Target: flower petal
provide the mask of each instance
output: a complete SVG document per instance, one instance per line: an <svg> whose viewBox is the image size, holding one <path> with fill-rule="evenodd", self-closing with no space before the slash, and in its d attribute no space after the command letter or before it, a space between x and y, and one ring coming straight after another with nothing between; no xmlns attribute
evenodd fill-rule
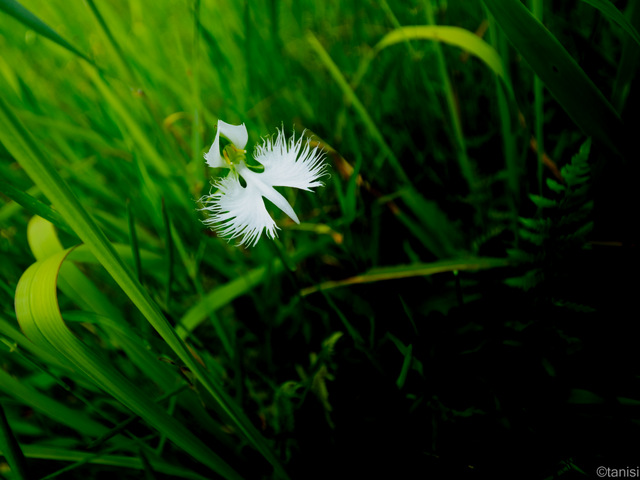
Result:
<svg viewBox="0 0 640 480"><path fill-rule="evenodd" d="M264 182L265 178L264 173L256 173L252 171L244 165L238 165L237 172L244 178L247 185L251 185L259 191L262 196L266 198L291 218L296 224L300 223L298 218L290 203L286 200L284 196L274 189L271 185Z"/></svg>
<svg viewBox="0 0 640 480"><path fill-rule="evenodd" d="M318 179L326 174L327 165L324 159L324 152L318 147L311 148L308 140L304 141L303 136L296 140L294 133L288 142L283 130L279 130L275 141L268 137L263 140L263 144L256 147L254 158L265 167L263 172L259 174L263 183L274 186L291 187L309 191L312 188L324 185Z"/></svg>
<svg viewBox="0 0 640 480"><path fill-rule="evenodd" d="M232 173L226 177L214 183L212 187L217 187L218 191L208 196L202 197L201 201L206 205L201 209L211 212L211 216L203 221L221 236L231 239L240 238L238 245L255 246L264 230L271 239L276 237L278 228L266 209L260 189L252 182L247 182L246 188L242 186L236 174Z"/></svg>
<svg viewBox="0 0 640 480"><path fill-rule="evenodd" d="M204 156L205 159L208 165L213 168L228 168L228 166L220 154L220 142L219 137L222 135L229 140L239 149L244 149L248 140L248 133L245 124L237 125L232 125L218 119L215 139L209 151Z"/></svg>

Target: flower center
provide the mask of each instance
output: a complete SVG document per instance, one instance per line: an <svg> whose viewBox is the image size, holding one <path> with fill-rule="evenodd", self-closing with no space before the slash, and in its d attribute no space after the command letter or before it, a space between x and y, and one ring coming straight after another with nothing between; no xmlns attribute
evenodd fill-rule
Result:
<svg viewBox="0 0 640 480"><path fill-rule="evenodd" d="M231 167L240 163L240 162L245 160L246 150L242 149L239 149L232 144L228 144L230 145L225 146L223 150L223 156L228 165Z"/></svg>

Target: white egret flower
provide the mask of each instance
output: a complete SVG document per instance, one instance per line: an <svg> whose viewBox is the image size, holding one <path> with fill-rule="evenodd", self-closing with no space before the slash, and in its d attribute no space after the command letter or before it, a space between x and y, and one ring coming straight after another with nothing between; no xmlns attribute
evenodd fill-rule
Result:
<svg viewBox="0 0 640 480"><path fill-rule="evenodd" d="M210 212L210 216L202 222L220 235L229 239L239 239L238 245L255 246L260 238L263 231L272 239L276 237L277 226L267 210L263 197L267 199L291 218L295 223L300 224L299 219L289 203L274 187L290 187L310 191L313 187L324 186L318 179L327 173L323 151L317 147L311 148L309 141L302 138L295 139L295 134L287 141L283 130L279 130L275 140L271 137L264 138L262 145L256 145L254 159L264 167L263 172L256 172L247 166L245 159L248 134L245 125L232 125L219 120L213 145L204 157L209 166L215 168L227 168L231 170L226 177L212 182L212 187L218 189L214 193L204 196L200 200L204 205L201 210ZM220 152L220 134L232 142ZM244 186L240 180L240 176L244 181Z"/></svg>

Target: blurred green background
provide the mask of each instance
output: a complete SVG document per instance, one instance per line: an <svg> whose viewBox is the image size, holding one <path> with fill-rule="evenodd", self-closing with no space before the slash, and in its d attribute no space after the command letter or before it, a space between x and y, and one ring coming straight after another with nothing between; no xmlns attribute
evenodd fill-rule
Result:
<svg viewBox="0 0 640 480"><path fill-rule="evenodd" d="M0 453L0 476L7 478L314 478L379 475L397 478L595 478L596 466L637 467L640 390L634 297L637 293L637 155L632 126L636 124L640 10L636 2L620 0L510 0L236 1L208 0L81 2L0 0ZM324 150L330 174L314 193L282 188L301 220L298 226L269 204L280 230L276 241L263 238L255 248L239 248L204 227L198 201L220 172L207 168L202 157L212 144L218 119L249 128L248 150L278 129L305 135Z"/></svg>

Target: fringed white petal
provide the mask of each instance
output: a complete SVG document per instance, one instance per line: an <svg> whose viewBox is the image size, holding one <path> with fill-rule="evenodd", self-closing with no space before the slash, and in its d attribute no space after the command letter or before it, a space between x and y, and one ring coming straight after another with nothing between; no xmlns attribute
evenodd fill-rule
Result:
<svg viewBox="0 0 640 480"><path fill-rule="evenodd" d="M311 148L309 141L302 138L295 140L295 134L287 141L283 130L279 130L275 141L269 137L263 139L263 144L256 147L254 158L265 167L263 172L259 174L263 183L274 186L291 187L309 191L312 188L324 185L318 179L327 174L327 165L324 160L324 152L318 147Z"/></svg>
<svg viewBox="0 0 640 480"><path fill-rule="evenodd" d="M201 199L204 205L203 209L212 214L203 222L212 228L217 234L230 240L239 238L238 245L255 246L264 229L270 238L275 239L277 226L267 211L260 189L255 182L247 182L246 187L242 186L236 174L232 172L231 174L212 184L218 191Z"/></svg>
<svg viewBox="0 0 640 480"><path fill-rule="evenodd" d="M271 239L276 237L278 228L266 209L263 197L267 199L297 223L301 223L292 207L282 194L275 190L273 186L290 187L310 191L313 187L323 186L319 180L326 172L327 167L322 150L317 147L311 148L309 141L304 141L302 137L296 140L293 134L288 142L283 131L278 130L277 138L265 138L262 145L256 146L255 159L264 166L264 171L260 173L250 170L243 161L235 162L229 175L213 184L217 191L201 199L204 205L202 209L210 212L210 217L203 221L221 236L239 240L239 245L255 246L264 230ZM248 138L245 125L235 126L219 121L214 143L205 157L210 167L230 167L220 154L220 135L226 136L238 149L244 149ZM245 180L246 188L240 183L239 176Z"/></svg>
<svg viewBox="0 0 640 480"><path fill-rule="evenodd" d="M295 212L289 202L277 191L271 185L264 183L264 173L256 173L252 171L244 165L238 165L238 173L245 179L246 183L255 186L261 194L286 214L298 225L300 222Z"/></svg>
<svg viewBox="0 0 640 480"><path fill-rule="evenodd" d="M248 140L248 133L245 124L239 125L232 125L218 119L215 139L209 151L204 156L205 159L208 165L213 168L229 168L220 153L220 135L225 137L239 149L244 149Z"/></svg>

